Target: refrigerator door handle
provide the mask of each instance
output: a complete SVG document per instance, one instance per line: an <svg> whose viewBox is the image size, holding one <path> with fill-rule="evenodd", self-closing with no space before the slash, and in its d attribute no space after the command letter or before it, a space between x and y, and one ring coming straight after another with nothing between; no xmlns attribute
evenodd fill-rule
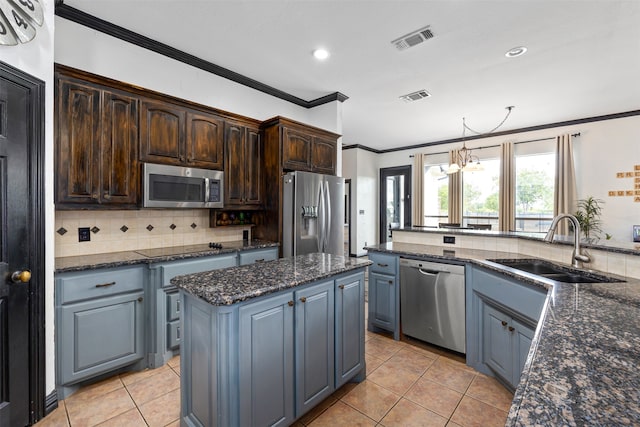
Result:
<svg viewBox="0 0 640 427"><path fill-rule="evenodd" d="M326 188L325 196L326 210L326 221L327 223L324 232L325 245L328 246L330 236L331 226L331 216L332 216L330 199L330 189L329 182L325 180Z"/></svg>
<svg viewBox="0 0 640 427"><path fill-rule="evenodd" d="M325 217L326 213L324 207L324 189L321 183L319 187L318 202L318 215L316 219L318 228L317 233L317 238L318 252L324 252L324 232L325 234L324 225Z"/></svg>

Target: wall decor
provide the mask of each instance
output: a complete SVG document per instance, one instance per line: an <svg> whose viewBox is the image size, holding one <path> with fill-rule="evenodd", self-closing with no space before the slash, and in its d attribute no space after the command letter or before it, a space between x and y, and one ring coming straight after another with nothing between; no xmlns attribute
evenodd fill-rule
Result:
<svg viewBox="0 0 640 427"><path fill-rule="evenodd" d="M624 171L616 172L616 178L619 179L634 178L633 190L608 190L608 197L633 197L635 202L640 203L640 165L634 165L633 171Z"/></svg>

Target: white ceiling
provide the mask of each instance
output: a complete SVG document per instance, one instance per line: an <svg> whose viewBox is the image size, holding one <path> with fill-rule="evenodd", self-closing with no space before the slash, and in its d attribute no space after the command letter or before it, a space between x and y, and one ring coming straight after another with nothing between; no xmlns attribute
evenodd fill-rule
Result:
<svg viewBox="0 0 640 427"><path fill-rule="evenodd" d="M463 116L470 127L482 132L493 128L504 117L506 105L517 106L501 131L640 109L640 0L424 0L420 1L390 0L253 0L214 1L174 0L64 0L66 4L306 100L311 100L338 91L350 97L343 104L343 145L360 144L380 150L461 137ZM429 24L435 37L406 51L397 51L390 41ZM425 88L433 96L413 103L404 103L399 96ZM320 64L310 52L321 45L331 51L330 59ZM529 48L524 56L508 59L503 54L517 45Z"/></svg>

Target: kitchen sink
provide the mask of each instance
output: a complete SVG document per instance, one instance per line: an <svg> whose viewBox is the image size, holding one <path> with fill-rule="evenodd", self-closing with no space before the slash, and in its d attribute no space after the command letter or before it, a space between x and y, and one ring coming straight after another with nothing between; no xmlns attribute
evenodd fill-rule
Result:
<svg viewBox="0 0 640 427"><path fill-rule="evenodd" d="M551 262L539 259L494 259L490 261L518 270L533 274L559 282L568 283L607 283L624 282L624 280L609 276L589 271L585 271L555 264Z"/></svg>

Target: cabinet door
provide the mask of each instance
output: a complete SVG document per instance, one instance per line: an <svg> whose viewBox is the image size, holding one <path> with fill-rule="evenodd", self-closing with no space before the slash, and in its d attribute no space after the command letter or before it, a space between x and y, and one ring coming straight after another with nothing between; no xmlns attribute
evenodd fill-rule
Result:
<svg viewBox="0 0 640 427"><path fill-rule="evenodd" d="M246 128L246 135L244 147L244 159L245 165L244 172L244 178L245 182L244 189L244 205L261 205L263 202L262 196L263 176L262 166L263 162L263 143L258 129L254 128Z"/></svg>
<svg viewBox="0 0 640 427"><path fill-rule="evenodd" d="M187 113L186 142L186 161L190 166L208 169L222 170L224 165L223 160L224 134L224 121L215 115L192 112Z"/></svg>
<svg viewBox="0 0 640 427"><path fill-rule="evenodd" d="M390 331L394 331L396 312L395 308L396 304L395 297L396 277L372 272L369 275L369 314L370 320L373 325Z"/></svg>
<svg viewBox="0 0 640 427"><path fill-rule="evenodd" d="M284 127L282 130L283 134L282 146L283 164L283 168L293 170L310 171L311 153L311 141L312 137L310 135Z"/></svg>
<svg viewBox="0 0 640 427"><path fill-rule="evenodd" d="M140 141L140 157L142 161L162 164L179 165L184 164L186 160L184 152L185 132L185 110L174 105L157 101L143 100L141 106Z"/></svg>
<svg viewBox="0 0 640 427"><path fill-rule="evenodd" d="M507 315L482 301L482 332L483 362L492 369L505 380L511 381L512 375L512 353L511 334L509 330L511 318Z"/></svg>
<svg viewBox="0 0 640 427"><path fill-rule="evenodd" d="M245 163L247 160L244 152L245 134L244 126L231 122L225 122L225 151L226 151L224 172L225 174L225 206L232 205L242 205L245 192Z"/></svg>
<svg viewBox="0 0 640 427"><path fill-rule="evenodd" d="M136 99L126 96L104 91L103 98L102 134L100 155L101 159L101 186L100 203L137 205L139 172L138 161L138 103Z"/></svg>
<svg viewBox="0 0 640 427"><path fill-rule="evenodd" d="M78 83L60 80L59 84L57 120L56 165L56 203L97 203L99 196L99 171L96 166L99 162L100 156L99 149L100 131L100 90L90 86Z"/></svg>
<svg viewBox="0 0 640 427"><path fill-rule="evenodd" d="M532 328L514 319L511 326L515 329L512 331L513 349L513 376L512 385L516 387L520 379L531 345L535 330Z"/></svg>
<svg viewBox="0 0 640 427"><path fill-rule="evenodd" d="M294 310L293 294L289 293L246 305L239 309L239 372L240 426L283 426L290 425L294 419L294 344L293 340Z"/></svg>
<svg viewBox="0 0 640 427"><path fill-rule="evenodd" d="M335 310L336 352L335 356L336 380L335 388L338 389L364 367L364 273L341 278L336 280Z"/></svg>
<svg viewBox="0 0 640 427"><path fill-rule="evenodd" d="M314 137L311 148L311 169L315 172L335 175L336 171L337 143L335 141Z"/></svg>
<svg viewBox="0 0 640 427"><path fill-rule="evenodd" d="M335 376L334 363L334 281L328 281L310 287L306 289L295 292L295 344L296 388L296 417L298 417L326 398L333 392Z"/></svg>
<svg viewBox="0 0 640 427"><path fill-rule="evenodd" d="M59 307L59 321L57 331L58 336L57 345L59 361L59 384L71 384L135 362L143 358L144 345L143 336L143 292L138 293L121 295L82 302Z"/></svg>

